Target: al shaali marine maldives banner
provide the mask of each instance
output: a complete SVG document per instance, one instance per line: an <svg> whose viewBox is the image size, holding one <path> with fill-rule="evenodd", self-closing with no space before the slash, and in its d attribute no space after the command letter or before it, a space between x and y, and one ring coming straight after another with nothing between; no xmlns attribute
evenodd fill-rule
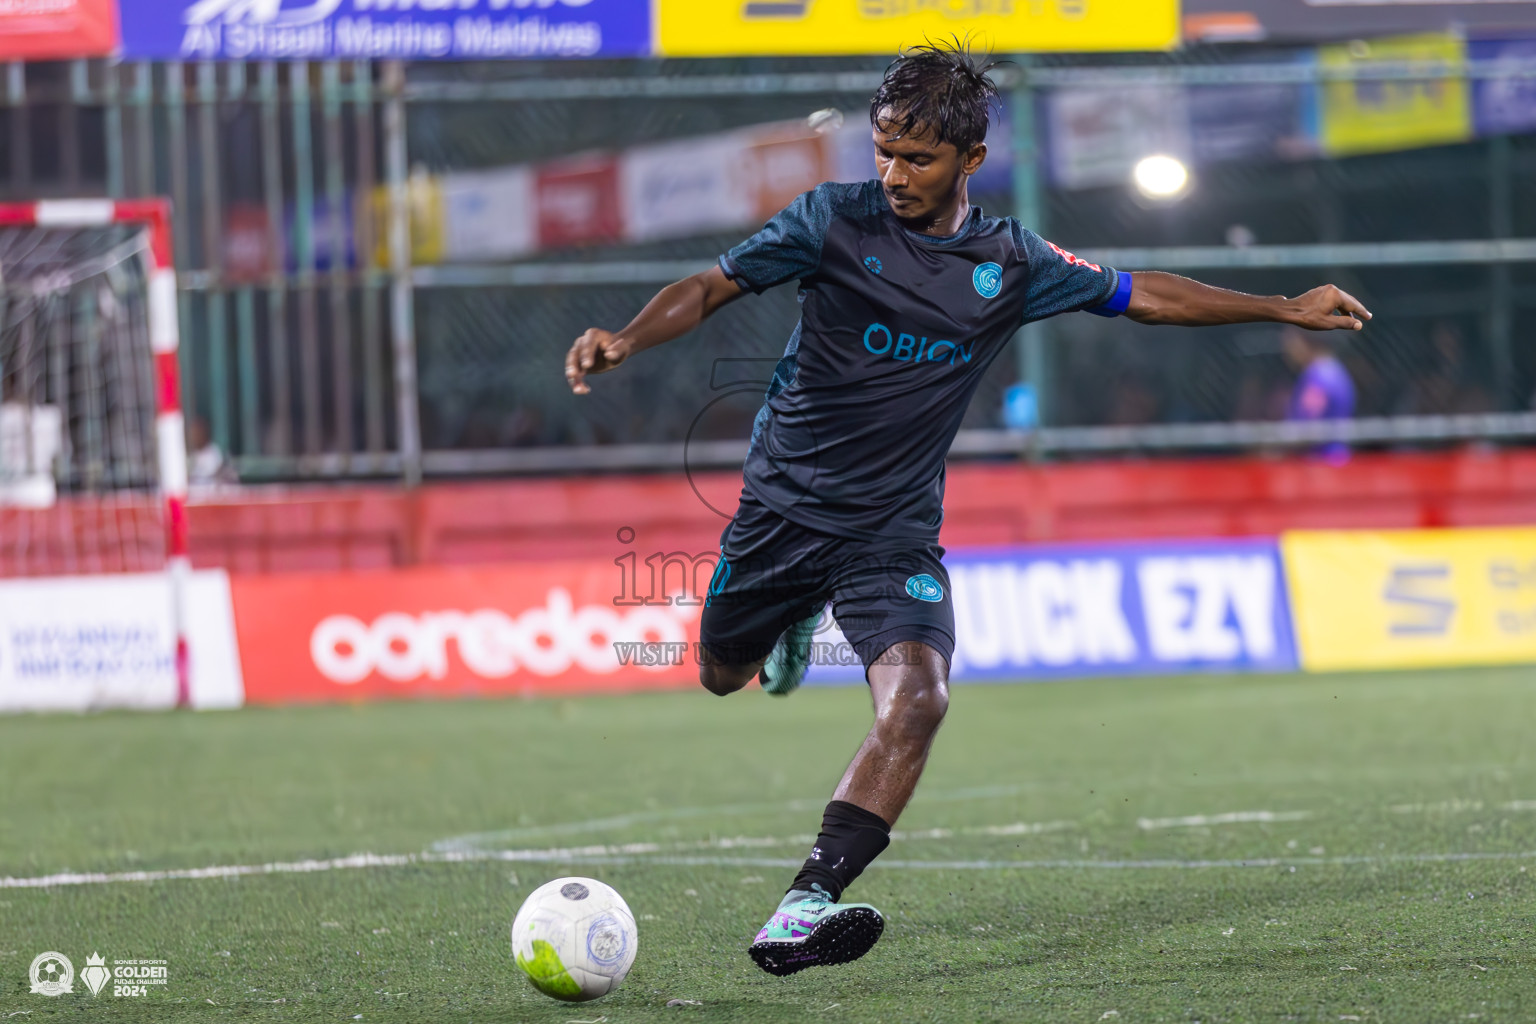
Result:
<svg viewBox="0 0 1536 1024"><path fill-rule="evenodd" d="M132 59L412 59L490 59L648 55L651 47L651 4L640 0L121 0L123 56Z"/></svg>

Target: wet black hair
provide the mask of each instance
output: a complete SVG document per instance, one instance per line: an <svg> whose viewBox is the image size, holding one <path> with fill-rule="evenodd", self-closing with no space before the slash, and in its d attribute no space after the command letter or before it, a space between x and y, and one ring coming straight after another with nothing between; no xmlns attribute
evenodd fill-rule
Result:
<svg viewBox="0 0 1536 1024"><path fill-rule="evenodd" d="M998 87L988 74L1002 63L972 53L968 42L955 38L950 41L930 42L903 50L886 71L884 79L871 100L870 123L897 137L931 133L939 143L952 143L961 154L985 140L992 111L1002 109Z"/></svg>

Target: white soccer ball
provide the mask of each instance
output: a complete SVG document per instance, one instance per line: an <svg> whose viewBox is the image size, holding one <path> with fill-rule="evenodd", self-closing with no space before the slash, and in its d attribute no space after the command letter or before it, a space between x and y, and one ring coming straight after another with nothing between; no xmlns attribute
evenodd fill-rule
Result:
<svg viewBox="0 0 1536 1024"><path fill-rule="evenodd" d="M835 108L825 108L814 112L807 116L806 123L808 128L818 134L828 134L838 131L844 123L844 117L841 111Z"/></svg>
<svg viewBox="0 0 1536 1024"><path fill-rule="evenodd" d="M615 889L592 878L564 877L543 884L526 899L512 923L511 946L516 963L539 991L553 998L572 1002L598 999L619 987L633 964L637 948L638 933L633 913Z"/></svg>

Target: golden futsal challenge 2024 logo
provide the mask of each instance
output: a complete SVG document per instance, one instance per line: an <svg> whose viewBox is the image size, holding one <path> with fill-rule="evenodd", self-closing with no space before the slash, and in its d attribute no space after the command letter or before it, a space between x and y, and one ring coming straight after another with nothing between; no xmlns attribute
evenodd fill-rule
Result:
<svg viewBox="0 0 1536 1024"><path fill-rule="evenodd" d="M100 996L111 981L111 995L119 997L134 997L147 995L151 986L162 986L168 983L167 961L163 960L129 959L113 960L110 969L103 956L96 952L87 957L84 969L80 971L79 978L94 996ZM71 959L58 951L47 951L33 959L29 972L32 993L49 997L60 996L74 992L75 970Z"/></svg>

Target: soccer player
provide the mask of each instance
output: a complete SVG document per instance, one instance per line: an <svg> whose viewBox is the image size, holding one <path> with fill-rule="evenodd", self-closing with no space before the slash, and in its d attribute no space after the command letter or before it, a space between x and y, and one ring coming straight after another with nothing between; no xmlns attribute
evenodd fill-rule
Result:
<svg viewBox="0 0 1536 1024"><path fill-rule="evenodd" d="M1286 419L1293 421L1343 420L1353 417L1356 404L1355 386L1347 370L1332 350L1324 336L1307 333L1295 327L1286 327L1282 337L1282 355L1286 362L1299 373L1289 401ZM1315 456L1336 465L1348 462L1350 448L1342 442L1331 442L1315 449Z"/></svg>
<svg viewBox="0 0 1536 1024"><path fill-rule="evenodd" d="M713 694L730 695L759 677L763 690L783 696L797 687L805 674L818 615L830 600L837 622L864 664L876 719L826 807L819 836L790 890L748 950L759 966L775 975L858 959L877 942L885 922L875 907L838 903L844 891L889 844L889 834L913 793L948 705L947 672L954 646L954 612L939 540L946 455L983 373L1022 324L1076 311L1131 318L1145 324L1210 325L1268 321L1314 330L1359 330L1371 315L1356 299L1329 284L1295 298L1251 296L1164 273L1125 273L1072 256L1013 220L989 217L968 202L967 182L988 155L984 137L999 94L984 65L961 46L927 45L906 50L889 68L870 108L877 178L858 184L824 184L801 196L711 269L665 287L622 331L588 330L570 348L564 371L574 393L589 394L588 376L614 370L632 355L682 335L740 296L798 279L802 311L753 429L738 512L725 531L701 623L701 684Z"/></svg>

